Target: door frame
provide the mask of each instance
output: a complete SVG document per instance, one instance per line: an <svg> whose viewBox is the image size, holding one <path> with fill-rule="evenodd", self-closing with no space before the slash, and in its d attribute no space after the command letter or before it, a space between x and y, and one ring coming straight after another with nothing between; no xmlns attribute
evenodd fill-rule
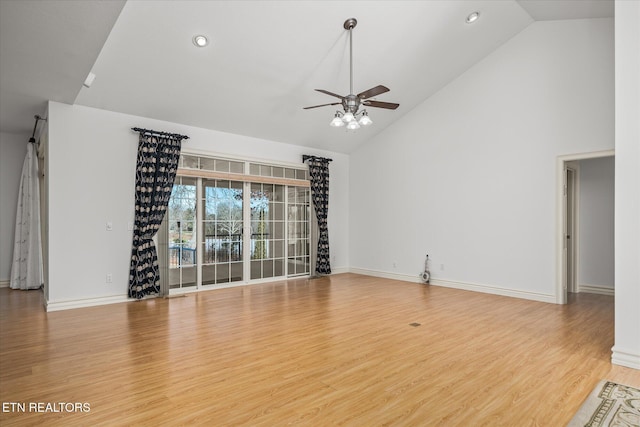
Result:
<svg viewBox="0 0 640 427"><path fill-rule="evenodd" d="M566 234L565 230L566 218L565 193L566 179L566 175L565 171L567 167L572 167L571 162L575 162L581 160L615 156L615 150L609 150L571 154L558 156L556 160L556 304L567 304L567 285L566 280L567 276L566 271L567 266L565 252ZM578 250L579 228L576 220L575 227L575 245L574 255L577 256ZM576 206L575 212L577 218L579 215L579 203L576 202ZM577 272L577 262L574 262L574 266ZM576 193L576 201L578 200L579 195ZM575 190L578 190L578 183ZM574 277L577 279L577 273Z"/></svg>
<svg viewBox="0 0 640 427"><path fill-rule="evenodd" d="M563 194L563 232L566 237L563 256L563 265L566 283L565 288L567 292L576 293L580 290L578 289L579 255L579 237L580 175L580 163L576 161L564 162L564 170L565 178Z"/></svg>

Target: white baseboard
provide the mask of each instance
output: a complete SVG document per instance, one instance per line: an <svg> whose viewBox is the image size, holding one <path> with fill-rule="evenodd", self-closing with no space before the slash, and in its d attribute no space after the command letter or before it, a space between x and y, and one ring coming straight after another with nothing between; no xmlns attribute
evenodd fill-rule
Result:
<svg viewBox="0 0 640 427"><path fill-rule="evenodd" d="M631 352L630 350L625 349L621 349L616 346L612 347L612 356L611 360L613 364L627 367L635 369L640 369L640 354Z"/></svg>
<svg viewBox="0 0 640 427"><path fill-rule="evenodd" d="M350 272L349 268L345 267L332 267L332 275L339 274L347 273Z"/></svg>
<svg viewBox="0 0 640 427"><path fill-rule="evenodd" d="M110 304L136 301L136 299L127 297L126 295L118 295L114 296L110 296L72 300L52 301L45 302L45 308L47 312L89 307ZM270 283L285 280L291 280L305 276L287 278L267 278L267 279L249 282L234 282L227 285L220 285L208 287L183 290L170 290L170 296L175 296L183 294L193 293L203 291L235 287ZM347 268L336 268L332 270L332 274L337 274L350 272ZM156 298L156 295L150 295L143 298L142 300Z"/></svg>
<svg viewBox="0 0 640 427"><path fill-rule="evenodd" d="M70 309L91 307L95 306L118 303L133 301L136 299L129 298L125 295L118 295L116 296L112 296L92 298L73 300L51 301L45 301L45 308L47 312L57 311Z"/></svg>
<svg viewBox="0 0 640 427"><path fill-rule="evenodd" d="M415 283L422 283L420 279L417 274L413 276L402 274L385 272L383 271L366 269L356 268L350 268L348 271L352 273L370 276L390 279Z"/></svg>
<svg viewBox="0 0 640 427"><path fill-rule="evenodd" d="M0 288L8 288L10 285L10 281L8 280L3 280L1 281L0 282Z"/></svg>
<svg viewBox="0 0 640 427"><path fill-rule="evenodd" d="M488 285L471 283L459 282L438 279L430 280L433 285L484 293L510 297L555 304L557 303L555 295L551 295L525 291L497 287Z"/></svg>
<svg viewBox="0 0 640 427"><path fill-rule="evenodd" d="M556 303L555 295L550 295L524 291L503 288L481 284L460 282L441 279L434 279L432 278L430 282L431 285L490 294L511 297L549 303ZM391 273L373 270L355 268L351 268L350 272L354 273L415 283L423 283L416 273L415 276Z"/></svg>
<svg viewBox="0 0 640 427"><path fill-rule="evenodd" d="M606 286L598 285L582 284L578 286L578 293L588 293L605 295L614 296L615 294L614 288Z"/></svg>

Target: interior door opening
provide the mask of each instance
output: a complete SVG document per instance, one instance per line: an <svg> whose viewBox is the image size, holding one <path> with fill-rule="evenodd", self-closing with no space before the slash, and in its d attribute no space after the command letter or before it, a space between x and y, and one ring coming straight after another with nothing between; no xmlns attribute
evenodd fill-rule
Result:
<svg viewBox="0 0 640 427"><path fill-rule="evenodd" d="M559 156L557 160L556 176L557 180L557 231L556 246L557 261L556 278L557 282L556 293L556 303L561 304L567 304L569 294L585 291L589 286L581 285L583 279L580 273L584 268L581 251L581 214L580 210L581 202L580 196L581 190L581 162L614 156L614 150ZM588 264L589 260L583 261Z"/></svg>

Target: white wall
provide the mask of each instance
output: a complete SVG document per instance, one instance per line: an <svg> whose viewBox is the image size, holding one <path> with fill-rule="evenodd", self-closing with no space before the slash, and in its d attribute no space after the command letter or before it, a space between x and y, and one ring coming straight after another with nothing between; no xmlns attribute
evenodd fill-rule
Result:
<svg viewBox="0 0 640 427"><path fill-rule="evenodd" d="M616 156L615 179L616 183L615 194L615 293L615 342L612 359L613 363L640 369L640 175L640 1L615 1L615 93L616 97L615 108Z"/></svg>
<svg viewBox="0 0 640 427"><path fill-rule="evenodd" d="M1 132L0 137L0 283L4 284L10 280L15 228L15 218L17 205L18 191L23 163L25 158L29 135L13 134Z"/></svg>
<svg viewBox="0 0 640 427"><path fill-rule="evenodd" d="M609 290L614 288L614 183L615 163L614 156L601 158L581 160L579 164L580 169L579 176L580 199L579 214L579 269L578 273L579 287L587 287L592 291Z"/></svg>
<svg viewBox="0 0 640 427"><path fill-rule="evenodd" d="M334 268L346 268L348 264L348 197L349 161L347 155L326 152L155 120L85 107L49 102L49 305L53 305L75 300L126 296L128 287L128 274L131 246L131 231L127 231L127 223L133 221L135 169L138 135L129 129L135 126L185 134L191 138L183 143L183 151L196 151L300 164L302 153L330 157L334 160L330 165L331 181L329 222L331 247ZM113 274L113 284L104 283L107 272ZM113 231L106 232L106 221L113 222Z"/></svg>
<svg viewBox="0 0 640 427"><path fill-rule="evenodd" d="M353 270L414 278L422 268L425 253L430 254L432 275L436 283L555 302L555 232L556 157L560 155L613 149L614 144L613 19L535 22L351 155L350 261Z"/></svg>

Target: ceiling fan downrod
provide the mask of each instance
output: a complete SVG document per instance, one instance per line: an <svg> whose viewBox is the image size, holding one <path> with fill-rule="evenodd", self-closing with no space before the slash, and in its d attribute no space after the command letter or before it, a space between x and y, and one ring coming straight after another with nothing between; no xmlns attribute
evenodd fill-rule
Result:
<svg viewBox="0 0 640 427"><path fill-rule="evenodd" d="M352 29L356 27L358 21L354 18L349 18L344 22L343 27L349 31L350 51L350 90L349 95L353 94L353 50Z"/></svg>

